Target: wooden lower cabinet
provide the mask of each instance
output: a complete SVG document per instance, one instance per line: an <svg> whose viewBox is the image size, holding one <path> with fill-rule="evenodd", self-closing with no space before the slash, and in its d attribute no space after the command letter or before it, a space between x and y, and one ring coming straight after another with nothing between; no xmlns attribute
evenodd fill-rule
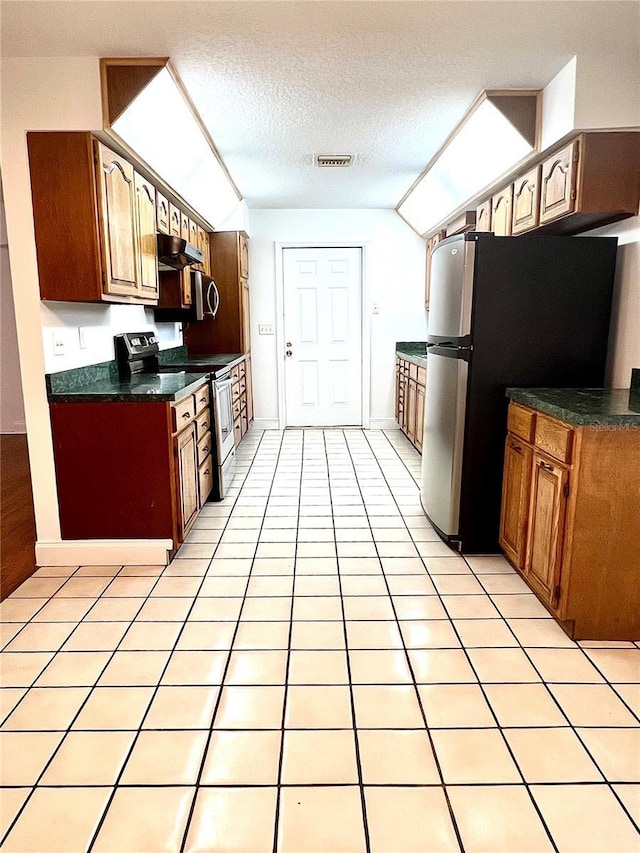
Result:
<svg viewBox="0 0 640 853"><path fill-rule="evenodd" d="M174 439L175 451L177 459L177 469L180 499L179 504L180 513L179 526L182 537L196 518L199 508L199 491L198 458L196 438L196 423L192 423Z"/></svg>
<svg viewBox="0 0 640 853"><path fill-rule="evenodd" d="M231 369L232 389L232 399L234 426L234 441L237 448L253 420L253 403L251 365L251 358L247 356Z"/></svg>
<svg viewBox="0 0 640 853"><path fill-rule="evenodd" d="M424 426L424 407L426 376L426 369L398 355L396 361L396 418L401 429L419 452L421 451Z"/></svg>
<svg viewBox="0 0 640 853"><path fill-rule="evenodd" d="M59 402L50 405L62 539L172 539L174 550L184 540L212 486L211 445L208 384L203 384L190 395L173 404L166 402Z"/></svg>
<svg viewBox="0 0 640 853"><path fill-rule="evenodd" d="M565 490L568 479L568 470L534 451L530 495L528 545L525 571L532 586L545 601L553 607L557 604L560 592L560 578L566 497Z"/></svg>
<svg viewBox="0 0 640 853"><path fill-rule="evenodd" d="M505 453L500 541L503 552L572 639L633 640L640 637L640 537L637 530L640 513L640 427L576 426L511 402Z"/></svg>
<svg viewBox="0 0 640 853"><path fill-rule="evenodd" d="M517 568L524 570L528 527L528 509L531 487L531 474L533 449L516 436L509 435L506 443L505 452L503 487L503 497L500 536L500 541L506 555Z"/></svg>

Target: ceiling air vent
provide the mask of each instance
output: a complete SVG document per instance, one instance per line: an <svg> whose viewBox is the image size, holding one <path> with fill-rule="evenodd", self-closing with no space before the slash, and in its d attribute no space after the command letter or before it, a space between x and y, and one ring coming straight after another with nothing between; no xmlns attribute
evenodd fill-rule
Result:
<svg viewBox="0 0 640 853"><path fill-rule="evenodd" d="M353 155L316 155L315 162L316 166L324 168L329 167L333 168L338 167L347 167L352 165L353 161Z"/></svg>

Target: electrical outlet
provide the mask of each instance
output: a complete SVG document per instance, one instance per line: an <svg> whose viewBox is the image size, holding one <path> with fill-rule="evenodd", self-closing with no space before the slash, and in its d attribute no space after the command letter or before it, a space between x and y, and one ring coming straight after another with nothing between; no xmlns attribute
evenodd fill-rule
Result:
<svg viewBox="0 0 640 853"><path fill-rule="evenodd" d="M66 349L66 343L63 331L61 330L54 330L52 333L53 355L56 356L61 356L65 355Z"/></svg>
<svg viewBox="0 0 640 853"><path fill-rule="evenodd" d="M380 304L378 303L373 303L372 308L372 314L376 315L380 314Z"/></svg>
<svg viewBox="0 0 640 853"><path fill-rule="evenodd" d="M80 349L86 349L88 345L87 335L88 331L86 327L79 327L78 330L79 345Z"/></svg>
<svg viewBox="0 0 640 853"><path fill-rule="evenodd" d="M274 335L275 331L274 324L259 324L258 331L259 335Z"/></svg>

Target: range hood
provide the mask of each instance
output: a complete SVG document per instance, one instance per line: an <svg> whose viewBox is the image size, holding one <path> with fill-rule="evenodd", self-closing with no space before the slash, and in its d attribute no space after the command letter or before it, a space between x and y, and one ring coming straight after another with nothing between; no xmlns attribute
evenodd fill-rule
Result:
<svg viewBox="0 0 640 853"><path fill-rule="evenodd" d="M202 263L204 257L202 252L199 248L182 238L173 235L157 234L157 240L158 262L160 271L164 268L176 269L180 270L190 265Z"/></svg>

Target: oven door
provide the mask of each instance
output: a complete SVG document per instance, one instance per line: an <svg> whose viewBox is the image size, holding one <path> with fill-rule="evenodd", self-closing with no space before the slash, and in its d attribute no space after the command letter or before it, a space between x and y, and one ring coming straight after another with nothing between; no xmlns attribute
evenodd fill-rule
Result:
<svg viewBox="0 0 640 853"><path fill-rule="evenodd" d="M218 464L221 466L234 445L233 416L231 384L231 378L215 379L213 384L214 400L214 422L218 459Z"/></svg>

